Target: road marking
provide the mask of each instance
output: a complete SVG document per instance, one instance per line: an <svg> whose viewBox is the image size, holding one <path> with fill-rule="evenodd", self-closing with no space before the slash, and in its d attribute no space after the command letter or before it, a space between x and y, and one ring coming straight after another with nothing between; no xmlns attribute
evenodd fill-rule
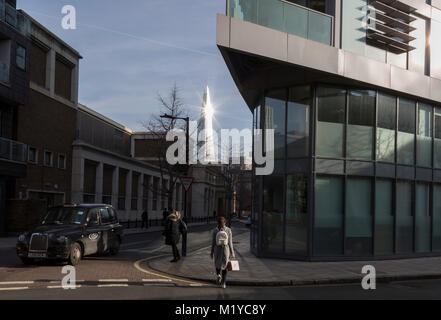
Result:
<svg viewBox="0 0 441 320"><path fill-rule="evenodd" d="M127 279L101 279L97 281L101 282L129 282L129 280Z"/></svg>
<svg viewBox="0 0 441 320"><path fill-rule="evenodd" d="M61 283L61 280L55 280L53 281L48 282L52 284L58 283ZM84 280L76 280L75 283L83 283L86 281Z"/></svg>
<svg viewBox="0 0 441 320"><path fill-rule="evenodd" d="M169 276L162 275L154 272L149 271L140 267L141 262L146 262L155 259L167 256L169 255L159 255L161 256L149 257L151 258L146 258L139 260L134 263L135 268L140 271L156 277L159 277L176 281L191 284L197 284L197 282L184 280L177 278ZM206 286L206 284L201 284L201 286Z"/></svg>
<svg viewBox="0 0 441 320"><path fill-rule="evenodd" d="M153 284L155 283L150 283L148 284L144 284L145 287L154 286L172 287L175 287L175 284L171 283L159 283Z"/></svg>
<svg viewBox="0 0 441 320"><path fill-rule="evenodd" d="M141 281L146 282L170 282L173 280L169 279L144 279Z"/></svg>
<svg viewBox="0 0 441 320"><path fill-rule="evenodd" d="M13 285L28 284L32 284L35 282L33 281L15 281L11 282L0 282L0 285Z"/></svg>
<svg viewBox="0 0 441 320"><path fill-rule="evenodd" d="M46 288L51 289L64 289L64 287L62 286L49 286ZM71 288L70 286L65 287L67 288L65 289L75 289L83 287L81 285L77 285Z"/></svg>
<svg viewBox="0 0 441 320"><path fill-rule="evenodd" d="M25 290L30 288L28 287L13 287L11 288L0 288L0 291L10 291Z"/></svg>
<svg viewBox="0 0 441 320"><path fill-rule="evenodd" d="M102 288L105 287L128 287L128 284L108 284L104 285L99 285L97 286Z"/></svg>

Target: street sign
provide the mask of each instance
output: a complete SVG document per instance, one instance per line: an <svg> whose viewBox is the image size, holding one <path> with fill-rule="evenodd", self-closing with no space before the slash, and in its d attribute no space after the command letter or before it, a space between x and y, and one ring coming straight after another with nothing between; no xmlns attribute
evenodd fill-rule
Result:
<svg viewBox="0 0 441 320"><path fill-rule="evenodd" d="M186 192L188 192L191 186L194 181L194 178L192 177L180 177L180 180L182 185Z"/></svg>

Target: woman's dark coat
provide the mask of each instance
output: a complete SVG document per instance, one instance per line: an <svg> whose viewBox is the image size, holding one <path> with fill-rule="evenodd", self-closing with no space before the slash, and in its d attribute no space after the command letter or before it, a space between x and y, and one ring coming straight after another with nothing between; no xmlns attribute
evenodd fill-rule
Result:
<svg viewBox="0 0 441 320"><path fill-rule="evenodd" d="M170 245L179 243L180 239L180 220L174 221L170 219L169 218L166 222L165 230L164 230L163 234L165 237L165 243L166 245Z"/></svg>

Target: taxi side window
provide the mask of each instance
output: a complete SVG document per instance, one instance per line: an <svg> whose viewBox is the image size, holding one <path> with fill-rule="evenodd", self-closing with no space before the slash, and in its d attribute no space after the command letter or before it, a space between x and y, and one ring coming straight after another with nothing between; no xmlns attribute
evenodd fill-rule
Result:
<svg viewBox="0 0 441 320"><path fill-rule="evenodd" d="M101 208L100 210L101 220L102 224L107 224L111 222L110 216L108 211L107 208Z"/></svg>
<svg viewBox="0 0 441 320"><path fill-rule="evenodd" d="M88 218L88 225L90 226L94 226L99 225L99 219L98 210L94 209L93 209L89 211Z"/></svg>
<svg viewBox="0 0 441 320"><path fill-rule="evenodd" d="M112 208L107 208L107 209L109 213L110 219L112 222L116 222L117 220L117 218L115 210Z"/></svg>

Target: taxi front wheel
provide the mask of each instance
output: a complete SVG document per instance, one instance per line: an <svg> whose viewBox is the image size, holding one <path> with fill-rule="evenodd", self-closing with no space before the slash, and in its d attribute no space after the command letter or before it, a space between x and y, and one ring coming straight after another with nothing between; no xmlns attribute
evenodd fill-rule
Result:
<svg viewBox="0 0 441 320"><path fill-rule="evenodd" d="M71 248L70 257L69 255L68 263L73 266L77 265L81 260L82 254L81 246L77 243L74 243Z"/></svg>

